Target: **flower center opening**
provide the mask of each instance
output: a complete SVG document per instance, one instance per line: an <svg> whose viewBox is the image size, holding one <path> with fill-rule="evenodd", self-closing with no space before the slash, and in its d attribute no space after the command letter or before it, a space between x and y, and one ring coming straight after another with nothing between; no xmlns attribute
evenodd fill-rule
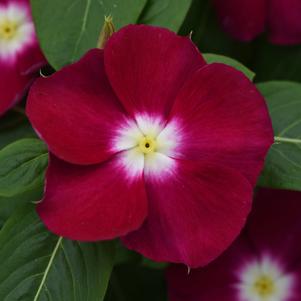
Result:
<svg viewBox="0 0 301 301"><path fill-rule="evenodd" d="M9 21L5 21L4 23L0 25L0 38L5 40L9 40L13 38L16 34L17 30L17 24L16 24L13 22Z"/></svg>
<svg viewBox="0 0 301 301"><path fill-rule="evenodd" d="M270 277L266 275L262 275L262 276L255 280L254 285L254 289L258 296L265 298L270 296L274 294L275 290L275 285L274 280Z"/></svg>
<svg viewBox="0 0 301 301"><path fill-rule="evenodd" d="M240 300L249 301L269 301L273 300L282 301L288 300L294 293L294 287L295 279L293 275L289 273L284 273L282 266L276 259L268 255L264 255L259 260L257 259L248 263L240 270L239 275L240 280L237 286Z"/></svg>
<svg viewBox="0 0 301 301"><path fill-rule="evenodd" d="M157 176L161 178L171 176L176 168L177 162L174 158L176 154L176 149L179 144L181 136L180 131L179 133L177 122L174 120L167 123L159 117L154 116L150 116L145 113L141 114L137 114L134 120L126 120L117 127L116 128L116 135L112 140L112 149L117 152L120 152L120 159L122 164L130 177L135 176L141 176L142 171L145 175L152 176Z"/></svg>
<svg viewBox="0 0 301 301"><path fill-rule="evenodd" d="M156 151L156 148L157 144L156 139L150 136L144 136L140 139L139 144L139 149L145 154L147 154L152 153Z"/></svg>

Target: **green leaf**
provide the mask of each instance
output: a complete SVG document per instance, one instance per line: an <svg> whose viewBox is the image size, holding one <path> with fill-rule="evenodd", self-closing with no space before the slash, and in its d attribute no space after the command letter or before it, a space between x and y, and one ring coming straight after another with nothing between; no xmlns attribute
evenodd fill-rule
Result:
<svg viewBox="0 0 301 301"><path fill-rule="evenodd" d="M0 275L0 300L13 301L13 300L32 301L44 301L48 300L63 301L102 301L104 297L113 265L114 243L109 242L101 243L82 243L66 240L51 234L44 227L40 221L32 205L28 205L18 211L9 219L0 232L0 260L1 264Z"/></svg>
<svg viewBox="0 0 301 301"><path fill-rule="evenodd" d="M29 123L25 115L24 116L25 113L13 111L17 109L13 107L13 109L0 118L0 149L4 147L6 145L18 139L25 138L34 137L36 136Z"/></svg>
<svg viewBox="0 0 301 301"><path fill-rule="evenodd" d="M118 240L116 240L115 245L115 258L114 262L115 266L118 265L126 263L139 263L141 260L142 256L139 254L133 251L128 249Z"/></svg>
<svg viewBox="0 0 301 301"><path fill-rule="evenodd" d="M222 63L230 66L242 72L243 72L252 82L256 74L246 67L241 63L236 60L222 55L212 54L203 54L203 56L207 62L208 63Z"/></svg>
<svg viewBox="0 0 301 301"><path fill-rule="evenodd" d="M146 0L87 0L83 1L67 0L31 0L32 11L38 37L43 51L50 64L56 69L58 69L77 60L88 50L96 47L98 38L103 24L105 15L112 15L114 24L118 28L127 24L136 22L142 10L146 3Z"/></svg>
<svg viewBox="0 0 301 301"><path fill-rule="evenodd" d="M186 16L192 2L192 0L148 0L147 4L139 20L139 23L149 24L159 26L166 27L176 32L179 30Z"/></svg>
<svg viewBox="0 0 301 301"><path fill-rule="evenodd" d="M301 81L301 62L300 58L301 52L301 45L289 46L285 46L273 45L266 42L266 37L258 40L256 47L255 59L253 61L253 67L257 75L256 80L259 81L283 80L292 81Z"/></svg>
<svg viewBox="0 0 301 301"><path fill-rule="evenodd" d="M301 84L290 82L275 81L258 84L258 88L266 98L273 124L275 138L275 142L271 148L267 157L264 170L259 181L259 185L274 188L281 188L286 189L301 190Z"/></svg>
<svg viewBox="0 0 301 301"><path fill-rule="evenodd" d="M165 269L168 265L168 263L166 262L156 262L149 259L145 257L143 257L142 262L141 261L142 266L149 268L156 269Z"/></svg>
<svg viewBox="0 0 301 301"><path fill-rule="evenodd" d="M48 162L48 151L42 140L31 138L19 140L3 148L0 152L0 196L9 197L34 188L41 185L43 182L45 170Z"/></svg>
<svg viewBox="0 0 301 301"><path fill-rule="evenodd" d="M26 204L31 203L35 203L41 200L43 195L44 185L40 185L31 190L15 195L11 197L1 197L0 195L0 229L6 221L13 213L17 208L22 207Z"/></svg>

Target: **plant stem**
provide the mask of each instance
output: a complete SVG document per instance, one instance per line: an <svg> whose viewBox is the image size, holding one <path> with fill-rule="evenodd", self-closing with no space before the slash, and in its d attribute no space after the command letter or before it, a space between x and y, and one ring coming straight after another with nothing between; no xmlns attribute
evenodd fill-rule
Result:
<svg viewBox="0 0 301 301"><path fill-rule="evenodd" d="M286 143L297 144L301 144L301 139L288 138L284 137L275 136L274 139L275 143Z"/></svg>

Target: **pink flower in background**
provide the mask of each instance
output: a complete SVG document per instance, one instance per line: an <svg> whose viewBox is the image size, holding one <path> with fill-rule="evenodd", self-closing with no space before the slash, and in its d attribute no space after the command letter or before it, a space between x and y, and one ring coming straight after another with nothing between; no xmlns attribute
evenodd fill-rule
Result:
<svg viewBox="0 0 301 301"><path fill-rule="evenodd" d="M29 0L0 0L0 116L20 100L33 80L37 75L37 71L45 62L44 58L39 48L35 33L34 27L31 16Z"/></svg>
<svg viewBox="0 0 301 301"><path fill-rule="evenodd" d="M225 30L235 38L244 41L249 41L265 31L268 32L269 39L272 43L285 45L301 43L301 0L213 0L221 23Z"/></svg>
<svg viewBox="0 0 301 301"><path fill-rule="evenodd" d="M62 69L48 78L41 78L32 86L27 103L27 113L32 124L40 136L47 144L51 153L44 198L37 208L39 215L48 228L55 233L75 240L90 241L109 239L121 236L125 246L158 261L182 262L192 267L202 266L212 260L231 244L242 228L250 209L254 185L263 166L265 156L273 140L271 123L264 100L255 87L241 72L222 64L207 65L202 56L189 38L179 36L165 29L141 25L130 25L113 34L103 50L95 49L90 51L78 62Z"/></svg>
<svg viewBox="0 0 301 301"><path fill-rule="evenodd" d="M188 276L186 266L175 265L170 267L167 274L169 286L169 301L301 301L301 245L300 241L301 229L301 221L300 217L301 209L301 192L295 192L261 189L254 202L254 207L247 224L241 235L235 242L223 255L203 269L192 270Z"/></svg>

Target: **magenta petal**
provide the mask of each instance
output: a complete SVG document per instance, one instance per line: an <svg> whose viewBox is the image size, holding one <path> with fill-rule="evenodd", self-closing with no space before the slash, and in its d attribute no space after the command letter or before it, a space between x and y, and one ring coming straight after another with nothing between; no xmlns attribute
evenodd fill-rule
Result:
<svg viewBox="0 0 301 301"><path fill-rule="evenodd" d="M143 221L147 213L147 204L142 174L130 180L126 177L125 172L120 166L117 157L106 163L100 165L86 166L79 166L70 164L51 156L50 164L47 172L45 196L42 202L38 204L37 209L41 219L50 230L56 234L62 236L75 240L86 241L93 241L111 239L126 234L130 231L137 229Z"/></svg>
<svg viewBox="0 0 301 301"><path fill-rule="evenodd" d="M176 95L183 84L191 75L194 71L206 63L205 62L196 47L188 37L181 37L170 31L162 28L142 25L129 25L114 34L108 42L105 48L105 65L108 76L114 90L126 108L130 113L153 113L164 114L168 113Z"/></svg>
<svg viewBox="0 0 301 301"><path fill-rule="evenodd" d="M246 267L260 262L262 258L268 256L275 267L280 268L283 277L290 277L290 285L276 284L277 289L288 296L282 298L274 296L269 299L274 300L299 301L301 297L301 287L300 283L301 271L301 263L300 259L301 249L300 238L301 230L300 211L301 213L300 192L260 189L257 195L254 203L254 207L244 231L226 252L216 260L202 269L192 270L190 275L185 274L185 269L179 266L172 266L168 271L167 276L169 291L170 301L236 301L245 300L241 294L241 284L246 283L246 280L252 284L252 277L250 273L246 273Z"/></svg>
<svg viewBox="0 0 301 301"><path fill-rule="evenodd" d="M18 69L21 75L27 75L35 73L36 75L40 75L39 74L38 72L40 68L46 64L46 60L43 55L39 48L38 44L36 43L29 47L21 53L18 57L18 61L17 63Z"/></svg>
<svg viewBox="0 0 301 301"><path fill-rule="evenodd" d="M236 287L235 286L238 282L238 272L245 263L255 258L247 241L244 237L241 237L221 256L216 260L205 267L198 269L193 269L188 275L187 267L178 265L173 265L168 268L166 276L167 276L169 301L239 301Z"/></svg>
<svg viewBox="0 0 301 301"><path fill-rule="evenodd" d="M33 79L33 77L28 75L21 75L16 64L7 63L0 59L0 116L4 113L10 108L18 101L22 98Z"/></svg>
<svg viewBox="0 0 301 301"><path fill-rule="evenodd" d="M16 51L9 52L10 55L1 55L0 60L0 116L4 113L19 101L20 101L34 80L38 75L38 69L46 63L44 58L41 52L36 38L34 34L30 37L32 41L31 41ZM29 0L20 0L16 1L6 0L1 0L0 5L1 11L11 5L17 6L19 10L24 11L29 21L29 25L31 22L31 16ZM9 44L14 41L8 41Z"/></svg>
<svg viewBox="0 0 301 301"><path fill-rule="evenodd" d="M239 233L244 224L250 209L252 196L252 189L248 181L233 170L215 165L199 165L195 162L179 161L178 166L170 178L145 177L146 187L149 203L149 211L147 219L140 229L127 235L123 240L126 246L154 260L184 263L191 267L203 266L221 254L232 242Z"/></svg>
<svg viewBox="0 0 301 301"><path fill-rule="evenodd" d="M101 162L111 156L114 152L111 146L117 125L125 119L121 105L116 98L106 77L103 64L103 50L94 49L90 51L78 62L62 69L50 77L39 79L33 86L28 97L27 108L27 114L33 126L41 137L48 145L51 151L60 158L71 163L80 164L88 164Z"/></svg>
<svg viewBox="0 0 301 301"><path fill-rule="evenodd" d="M218 16L223 27L225 31L229 33L233 37L242 41L250 41L265 30L265 26L267 10L267 0L213 0L217 11Z"/></svg>
<svg viewBox="0 0 301 301"><path fill-rule="evenodd" d="M269 30L269 38L273 43L286 45L287 44L297 44L301 43L301 0L274 0L269 2L268 24Z"/></svg>
<svg viewBox="0 0 301 301"><path fill-rule="evenodd" d="M38 76L38 71L41 67L47 63L45 58L41 51L37 38L35 33L33 34L31 43L26 45L22 50L17 53L17 63L18 69L21 75L26 75L34 73L37 73ZM17 2L23 8L21 9L26 9L30 20L32 20L32 16L30 2L29 0L23 0L13 1L9 0L8 3L12 4Z"/></svg>
<svg viewBox="0 0 301 301"><path fill-rule="evenodd" d="M282 190L260 189L255 200L254 209L251 214L248 226L250 237L259 251L275 254L278 258L279 257L291 268L297 261L299 264L301 257L301 244L300 240L301 232L301 192L286 191Z"/></svg>
<svg viewBox="0 0 301 301"><path fill-rule="evenodd" d="M176 119L181 137L177 156L197 160L208 160L235 169L245 176L254 185L263 166L266 153L273 142L273 130L265 102L263 98L252 83L240 72L228 66L221 64L212 64L204 67L195 73L180 91L175 103L171 116L171 120Z"/></svg>

